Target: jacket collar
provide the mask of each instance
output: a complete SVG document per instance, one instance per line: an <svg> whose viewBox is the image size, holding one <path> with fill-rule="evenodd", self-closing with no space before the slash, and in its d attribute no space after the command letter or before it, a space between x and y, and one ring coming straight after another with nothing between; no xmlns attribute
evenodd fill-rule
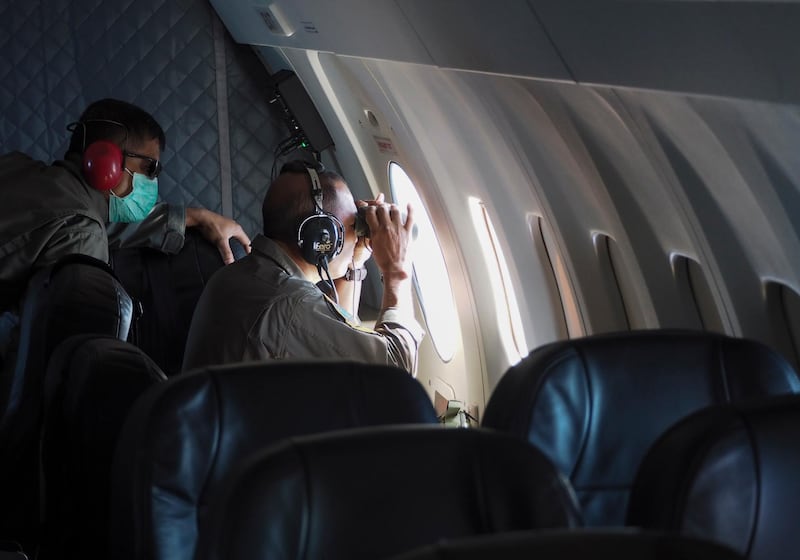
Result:
<svg viewBox="0 0 800 560"><path fill-rule="evenodd" d="M65 155L65 159L56 161L52 164L63 168L70 172L80 183L92 203L92 210L98 214L104 221L107 224L109 220L109 207L107 198L99 191L91 187L85 179L81 170L82 162L80 154L70 153Z"/></svg>
<svg viewBox="0 0 800 560"><path fill-rule="evenodd" d="M262 234L257 234L251 243L252 249L267 258L273 261L290 275L305 279L305 276L302 270L276 242Z"/></svg>

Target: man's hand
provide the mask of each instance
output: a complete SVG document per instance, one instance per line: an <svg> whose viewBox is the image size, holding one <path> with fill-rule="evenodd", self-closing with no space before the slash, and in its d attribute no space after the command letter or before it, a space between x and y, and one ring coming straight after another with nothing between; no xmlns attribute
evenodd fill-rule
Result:
<svg viewBox="0 0 800 560"><path fill-rule="evenodd" d="M412 239L412 232L414 221L413 209L409 203L407 207L407 216L403 224L400 208L396 204L372 204L366 211L365 218L370 230L370 242L373 253L373 259L378 268L384 276L384 280L388 276L396 277L401 280L406 278L410 272L410 260L409 250Z"/></svg>
<svg viewBox="0 0 800 560"><path fill-rule="evenodd" d="M251 241L240 225L236 221L202 208L186 208L186 227L198 227L205 238L216 245L225 264L230 264L235 260L229 242L231 238L237 239L244 247L246 252L250 253L251 249L250 245Z"/></svg>

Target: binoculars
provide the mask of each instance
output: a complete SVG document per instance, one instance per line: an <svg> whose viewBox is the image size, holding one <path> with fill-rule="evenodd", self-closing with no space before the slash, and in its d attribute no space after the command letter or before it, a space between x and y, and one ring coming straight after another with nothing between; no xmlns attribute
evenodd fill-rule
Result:
<svg viewBox="0 0 800 560"><path fill-rule="evenodd" d="M357 209L357 212L355 224L355 232L358 237L370 238L370 234L369 227L366 221L365 216L367 206L362 206ZM416 240L418 231L416 222L412 228L412 240ZM407 216L406 212L401 212L401 219L402 223L405 223Z"/></svg>
<svg viewBox="0 0 800 560"><path fill-rule="evenodd" d="M365 211L366 207L360 207L357 209L357 213L354 227L357 237L362 237L369 238L370 234L368 225L365 218Z"/></svg>

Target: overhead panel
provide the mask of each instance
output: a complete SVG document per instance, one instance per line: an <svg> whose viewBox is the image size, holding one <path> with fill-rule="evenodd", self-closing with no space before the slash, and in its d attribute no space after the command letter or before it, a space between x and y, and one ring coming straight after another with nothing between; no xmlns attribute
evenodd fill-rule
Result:
<svg viewBox="0 0 800 560"><path fill-rule="evenodd" d="M628 0L529 0L577 82L736 97L782 102L800 102L800 41L797 36L800 25L800 2L746 1Z"/></svg>
<svg viewBox="0 0 800 560"><path fill-rule="evenodd" d="M430 56L394 0L274 0L210 0L213 6L236 41L248 44L295 48L331 52L344 55L427 64L433 63Z"/></svg>
<svg viewBox="0 0 800 560"><path fill-rule="evenodd" d="M341 55L433 65L444 68L593 84L783 102L800 101L800 42L796 38L800 22L800 1L730 0L354 0L210 0L235 39L242 43L332 52Z"/></svg>
<svg viewBox="0 0 800 560"><path fill-rule="evenodd" d="M570 76L527 0L507 0L491 3L481 0L336 0L210 0L236 41L243 43L324 51L345 55L439 66L444 68L572 81Z"/></svg>
<svg viewBox="0 0 800 560"><path fill-rule="evenodd" d="M531 7L526 0L504 0L500 2L488 2L484 0L396 0L438 67L560 80L572 80Z"/></svg>

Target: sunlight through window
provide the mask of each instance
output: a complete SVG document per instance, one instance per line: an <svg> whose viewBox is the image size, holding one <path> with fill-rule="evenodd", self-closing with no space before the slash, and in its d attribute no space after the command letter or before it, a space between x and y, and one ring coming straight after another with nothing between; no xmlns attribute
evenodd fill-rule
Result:
<svg viewBox="0 0 800 560"><path fill-rule="evenodd" d="M517 364L528 352L517 302L513 288L510 281L510 275L496 233L489 215L482 201L473 197L468 197L469 204L473 220L487 268L491 279L491 284L495 305L499 333L510 364Z"/></svg>
<svg viewBox="0 0 800 560"><path fill-rule="evenodd" d="M409 203L413 206L417 237L414 243L413 260L414 279L417 293L430 337L437 352L442 360L446 362L453 358L457 341L460 334L459 324L448 274L438 239L427 211L412 181L399 164L392 162L389 166L389 178L394 202L403 208Z"/></svg>

